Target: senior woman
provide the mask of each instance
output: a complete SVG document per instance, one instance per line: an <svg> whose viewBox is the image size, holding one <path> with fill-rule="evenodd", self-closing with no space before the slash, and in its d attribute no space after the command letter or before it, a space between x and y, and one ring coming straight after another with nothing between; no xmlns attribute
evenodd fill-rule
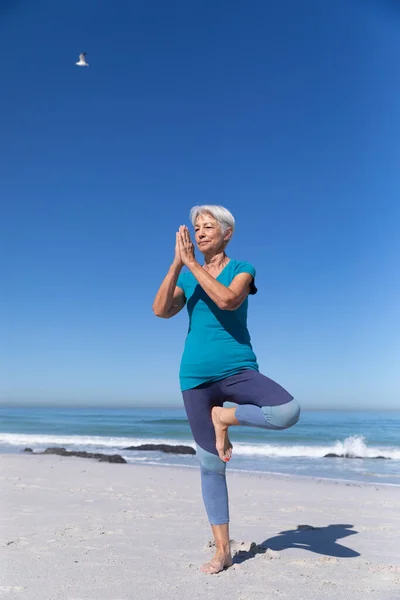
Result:
<svg viewBox="0 0 400 600"><path fill-rule="evenodd" d="M254 267L249 263L228 258L225 249L234 232L235 222L231 213L222 206L204 205L191 208L190 218L194 227L196 244L204 259L203 266L196 260L189 232L186 226L181 226L176 234L175 256L168 272L158 291L153 304L154 315L163 318L169 318L177 314L186 304L189 317L189 328L180 367L180 383L186 412L197 449L197 456L200 463L203 500L215 540L216 552L214 557L200 568L206 573L217 573L232 565L229 538L229 516L228 497L225 474L227 461L232 457L232 447L228 435L228 427L244 425L273 430L287 429L298 421L300 413L299 403L281 386L259 372L256 356L253 351L247 326L248 295L256 294ZM225 401L237 404L237 407L222 407ZM180 273L184 265L189 271Z"/></svg>

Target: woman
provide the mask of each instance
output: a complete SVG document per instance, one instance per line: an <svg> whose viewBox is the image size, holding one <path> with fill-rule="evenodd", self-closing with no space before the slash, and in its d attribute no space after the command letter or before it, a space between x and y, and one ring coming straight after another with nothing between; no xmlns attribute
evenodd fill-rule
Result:
<svg viewBox="0 0 400 600"><path fill-rule="evenodd" d="M227 461L232 457L232 447L228 435L228 427L244 425L274 430L287 429L299 420L300 408L296 400L279 385L259 372L256 356L253 351L247 326L248 295L257 293L254 267L248 263L229 259L225 249L234 232L235 222L231 213L222 206L206 205L192 207L190 216L195 232L195 241L204 258L204 264L200 265L195 258L193 244L186 226L181 226L176 234L175 258L156 295L153 305L155 316L169 318L177 314L186 304L189 316L189 328L180 367L180 382L186 412L196 445L201 471L203 500L215 540L216 552L212 559L201 567L205 573L217 573L232 565L229 538L229 519L228 498L225 475ZM225 401L238 404L232 408L222 407ZM184 264L190 272L180 273Z"/></svg>

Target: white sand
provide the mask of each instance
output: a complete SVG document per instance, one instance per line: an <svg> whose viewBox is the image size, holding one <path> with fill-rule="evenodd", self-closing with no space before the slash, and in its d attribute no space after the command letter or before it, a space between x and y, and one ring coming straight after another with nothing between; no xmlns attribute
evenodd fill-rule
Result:
<svg viewBox="0 0 400 600"><path fill-rule="evenodd" d="M223 573L211 576L200 573L198 566L213 554L204 548L211 538L200 495L199 472L194 469L111 464L73 457L18 455L1 455L0 460L1 495L1 570L0 597L5 599L56 600L194 600L206 598L226 600L311 599L400 600L400 489L394 487L348 484L329 481L229 472L231 512L231 537L237 541L265 543L270 550L250 556ZM309 525L321 529L298 531L297 525Z"/></svg>

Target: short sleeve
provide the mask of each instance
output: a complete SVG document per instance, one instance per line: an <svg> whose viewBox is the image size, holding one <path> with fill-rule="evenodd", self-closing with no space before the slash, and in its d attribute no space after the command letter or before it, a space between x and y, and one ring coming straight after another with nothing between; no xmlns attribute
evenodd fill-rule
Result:
<svg viewBox="0 0 400 600"><path fill-rule="evenodd" d="M255 279L256 271L254 266L247 262L238 262L235 268L235 276L241 273L246 273L250 274L253 278L251 283L250 286L250 295L253 295L257 293L257 288L255 284Z"/></svg>

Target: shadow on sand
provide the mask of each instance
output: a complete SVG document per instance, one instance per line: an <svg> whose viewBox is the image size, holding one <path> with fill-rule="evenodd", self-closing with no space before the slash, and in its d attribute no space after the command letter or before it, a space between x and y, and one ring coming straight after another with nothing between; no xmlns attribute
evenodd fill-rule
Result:
<svg viewBox="0 0 400 600"><path fill-rule="evenodd" d="M353 525L347 524L332 524L324 527L315 527L308 525L300 525L294 530L281 531L278 535L265 540L254 549L247 552L240 552L234 557L233 562L239 564L249 559L254 558L255 554L265 553L269 550L280 551L292 548L298 548L323 555L341 558L352 558L360 556L358 552L338 543L337 540L359 533L352 529Z"/></svg>

